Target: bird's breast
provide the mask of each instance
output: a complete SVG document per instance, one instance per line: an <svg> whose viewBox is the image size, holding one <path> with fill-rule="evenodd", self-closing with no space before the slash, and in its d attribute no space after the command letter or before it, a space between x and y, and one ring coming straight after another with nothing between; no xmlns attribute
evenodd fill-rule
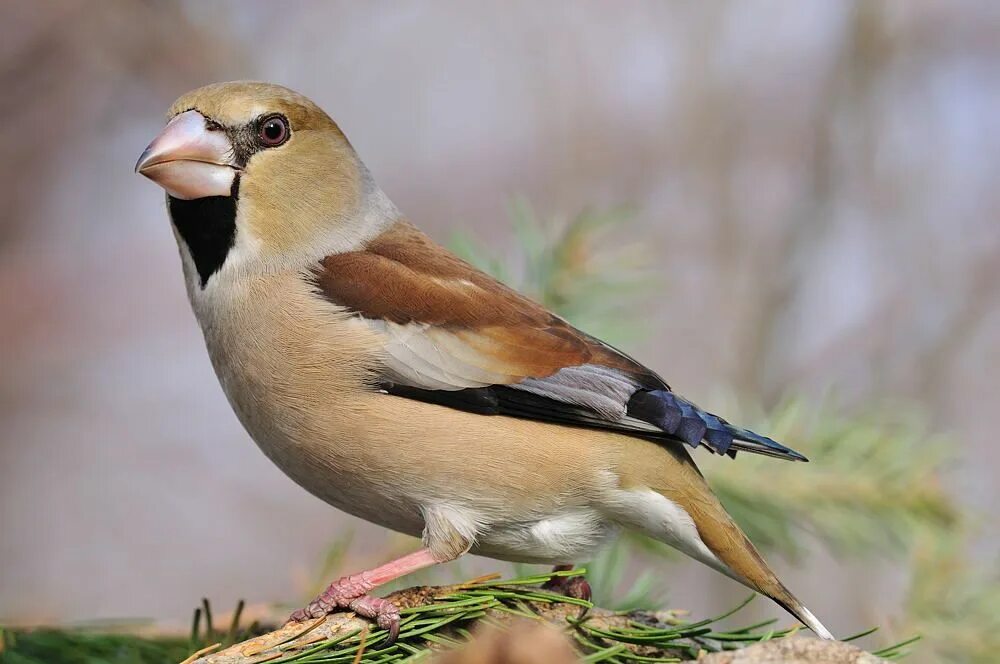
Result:
<svg viewBox="0 0 1000 664"><path fill-rule="evenodd" d="M229 275L223 270L202 289L190 291L193 308L202 327L212 363L225 393L238 418L262 451L296 482L325 501L354 514L397 530L419 535L422 524L418 506L397 491L383 487L384 473L375 472L384 459L378 459L380 450L370 444L366 428L367 403L374 395L369 385L371 368L378 362L379 340L349 313L314 295L308 282L295 273L226 280Z"/></svg>

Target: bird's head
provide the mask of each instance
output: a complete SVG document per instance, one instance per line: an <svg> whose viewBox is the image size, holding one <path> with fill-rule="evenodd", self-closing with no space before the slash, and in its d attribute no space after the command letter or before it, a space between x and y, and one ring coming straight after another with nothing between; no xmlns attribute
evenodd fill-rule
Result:
<svg viewBox="0 0 1000 664"><path fill-rule="evenodd" d="M312 101L286 88L259 82L231 82L210 85L182 95L170 108L167 125L140 156L135 170L166 189L170 213L184 250L188 251L203 288L213 274L225 266L246 270L298 268L324 255L350 249L378 232L380 226L397 214L375 183L336 123Z"/></svg>

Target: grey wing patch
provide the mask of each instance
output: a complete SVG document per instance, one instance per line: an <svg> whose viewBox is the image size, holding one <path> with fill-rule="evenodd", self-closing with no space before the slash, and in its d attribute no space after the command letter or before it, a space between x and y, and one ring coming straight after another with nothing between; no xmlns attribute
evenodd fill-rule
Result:
<svg viewBox="0 0 1000 664"><path fill-rule="evenodd" d="M500 373L477 365L475 352L469 349L454 335L425 324L416 323L398 324L390 321L361 318L364 322L385 337L383 378L394 385L428 391L455 392L500 386L578 408L574 418L593 426L615 424L624 429L652 433L660 431L657 426L628 415L628 405L634 394L643 387L638 379L614 368L593 364L565 367L548 377L525 377Z"/></svg>
<svg viewBox="0 0 1000 664"><path fill-rule="evenodd" d="M630 398L642 387L635 380L614 369L598 365L589 364L572 367L567 367L546 378L526 378L520 382L508 385L513 389L520 390L561 402L585 407L596 412L603 418L612 422L621 422L627 415L627 408Z"/></svg>

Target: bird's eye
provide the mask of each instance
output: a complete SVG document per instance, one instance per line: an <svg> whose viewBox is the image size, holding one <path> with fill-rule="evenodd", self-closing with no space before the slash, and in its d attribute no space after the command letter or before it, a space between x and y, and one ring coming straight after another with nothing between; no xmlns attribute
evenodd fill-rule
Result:
<svg viewBox="0 0 1000 664"><path fill-rule="evenodd" d="M276 115L264 119L259 125L258 134L260 140L263 145L267 147L275 147L284 143L288 138L290 133L287 121L284 117Z"/></svg>

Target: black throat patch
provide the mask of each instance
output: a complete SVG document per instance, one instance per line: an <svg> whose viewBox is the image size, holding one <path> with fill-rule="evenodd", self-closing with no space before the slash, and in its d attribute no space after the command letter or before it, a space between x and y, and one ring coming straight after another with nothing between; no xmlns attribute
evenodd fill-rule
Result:
<svg viewBox="0 0 1000 664"><path fill-rule="evenodd" d="M201 288L204 289L210 277L221 268L234 244L236 233L236 214L239 184L239 175L234 179L231 196L215 196L189 200L183 200L168 196L169 213L175 227L187 246L197 269Z"/></svg>

